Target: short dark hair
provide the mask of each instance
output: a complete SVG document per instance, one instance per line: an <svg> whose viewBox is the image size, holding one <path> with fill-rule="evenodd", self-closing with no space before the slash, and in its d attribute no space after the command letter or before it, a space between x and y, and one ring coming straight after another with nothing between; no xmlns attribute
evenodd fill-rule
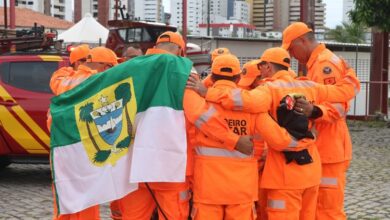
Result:
<svg viewBox="0 0 390 220"><path fill-rule="evenodd" d="M276 71L287 70L288 70L288 67L280 64L270 62L273 66Z"/></svg>
<svg viewBox="0 0 390 220"><path fill-rule="evenodd" d="M315 37L315 36L314 32L311 31L309 32L304 35L308 40L312 41L316 40Z"/></svg>
<svg viewBox="0 0 390 220"><path fill-rule="evenodd" d="M273 66L276 71L287 70L288 70L288 67L283 65L271 62L268 62L273 65ZM265 65L267 62L265 61L260 62L262 63L258 63L261 65Z"/></svg>
<svg viewBox="0 0 390 220"><path fill-rule="evenodd" d="M214 82L220 80L224 80L233 81L233 82L239 79L240 78L240 74L239 74L232 76L227 76L219 75L212 73L211 78Z"/></svg>

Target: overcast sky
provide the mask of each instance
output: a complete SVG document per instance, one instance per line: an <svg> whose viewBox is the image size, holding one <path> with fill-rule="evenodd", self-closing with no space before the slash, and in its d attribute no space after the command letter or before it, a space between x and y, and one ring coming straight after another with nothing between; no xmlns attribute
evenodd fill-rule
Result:
<svg viewBox="0 0 390 220"><path fill-rule="evenodd" d="M337 25L341 24L342 20L342 7L343 1L339 0L323 0L326 5L326 26L330 28L334 28ZM165 11L168 12L170 11L170 0L163 0L163 3Z"/></svg>

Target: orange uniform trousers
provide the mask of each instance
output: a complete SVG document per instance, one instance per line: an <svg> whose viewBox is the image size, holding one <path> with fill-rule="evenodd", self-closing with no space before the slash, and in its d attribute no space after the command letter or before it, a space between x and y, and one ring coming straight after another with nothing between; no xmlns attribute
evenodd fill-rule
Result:
<svg viewBox="0 0 390 220"><path fill-rule="evenodd" d="M150 186L154 195L165 215L169 220L187 220L189 213L189 201L190 197L189 190L189 185L186 183L181 184L175 183L171 183L180 186L178 187L167 187L166 189L162 189L165 187L154 187L154 185L158 185L158 183L151 183ZM140 184L139 189L127 195L119 200L120 208L122 215L122 220L150 220L153 213L157 206L151 194L144 184ZM162 213L158 210L159 219L163 220L165 219ZM164 184L170 184L168 183L161 183Z"/></svg>
<svg viewBox="0 0 390 220"><path fill-rule="evenodd" d="M267 208L268 220L311 220L315 219L315 214L317 202L318 189L319 185L300 190L298 189L287 190L277 189L266 189L267 197L268 197L267 204Z"/></svg>
<svg viewBox="0 0 390 220"><path fill-rule="evenodd" d="M266 195L267 190L261 187L262 170L259 173L259 177L258 188L259 186L258 193L258 201L256 202L257 220L266 220L268 219L267 214L267 209L266 211L267 203L267 193Z"/></svg>
<svg viewBox="0 0 390 220"><path fill-rule="evenodd" d="M255 207L253 202L244 204L228 205L219 205L199 203L194 203L192 210L191 215L192 220L256 220L256 212Z"/></svg>
<svg viewBox="0 0 390 220"><path fill-rule="evenodd" d="M349 166L350 161L345 161L345 162L326 164L322 164L322 177L320 186L319 191L317 208L316 215L316 220L343 220L347 219L344 210L344 193L346 182L346 173Z"/></svg>
<svg viewBox="0 0 390 220"><path fill-rule="evenodd" d="M120 202L117 200L110 202L111 218L114 220L122 220L122 215L120 209Z"/></svg>

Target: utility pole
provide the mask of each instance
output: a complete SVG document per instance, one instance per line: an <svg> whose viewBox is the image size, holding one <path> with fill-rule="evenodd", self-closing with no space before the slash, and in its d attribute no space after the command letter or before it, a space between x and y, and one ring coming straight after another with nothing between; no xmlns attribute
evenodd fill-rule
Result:
<svg viewBox="0 0 390 220"><path fill-rule="evenodd" d="M182 33L183 31L182 35L185 43L187 42L187 0L182 0L182 13L183 17L182 22L183 20L182 25ZM184 50L187 48L183 48Z"/></svg>
<svg viewBox="0 0 390 220"><path fill-rule="evenodd" d="M208 2L207 5L207 36L210 36L210 0L206 1Z"/></svg>

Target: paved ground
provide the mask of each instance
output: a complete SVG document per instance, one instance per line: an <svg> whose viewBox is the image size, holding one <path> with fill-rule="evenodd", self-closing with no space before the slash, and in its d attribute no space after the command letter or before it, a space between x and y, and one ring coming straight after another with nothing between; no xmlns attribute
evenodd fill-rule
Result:
<svg viewBox="0 0 390 220"><path fill-rule="evenodd" d="M349 171L345 205L349 218L355 220L390 220L390 129L375 127L378 124L368 124L373 127L369 127L360 123L352 123L350 126L352 137L354 144L354 158ZM12 165L0 172L0 220L15 220L20 219L27 220L32 219L43 220L51 218L52 204L50 185L50 170L48 165ZM104 205L101 210L102 215L102 219L109 219L108 206Z"/></svg>

